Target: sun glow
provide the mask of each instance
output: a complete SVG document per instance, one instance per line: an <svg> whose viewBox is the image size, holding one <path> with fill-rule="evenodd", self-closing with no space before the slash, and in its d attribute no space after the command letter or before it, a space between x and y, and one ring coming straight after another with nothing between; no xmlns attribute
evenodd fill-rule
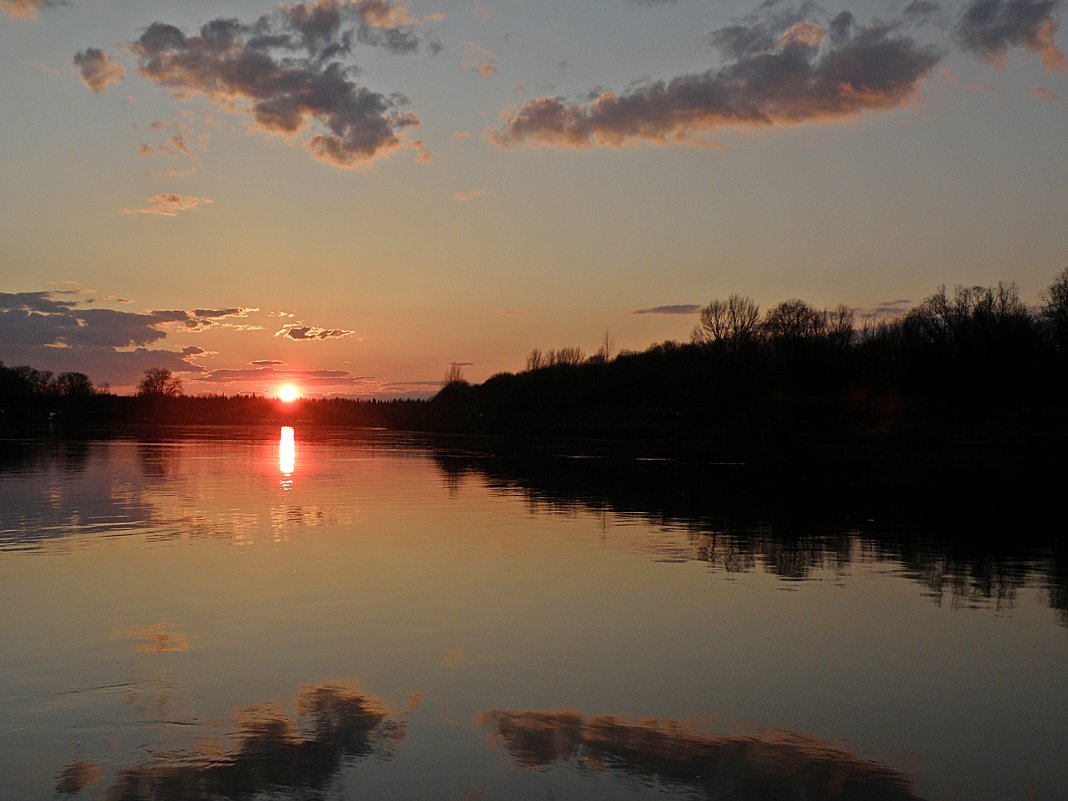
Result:
<svg viewBox="0 0 1068 801"><path fill-rule="evenodd" d="M301 395L300 390L293 384L286 384L277 389L277 396L279 400L289 403L298 399Z"/></svg>

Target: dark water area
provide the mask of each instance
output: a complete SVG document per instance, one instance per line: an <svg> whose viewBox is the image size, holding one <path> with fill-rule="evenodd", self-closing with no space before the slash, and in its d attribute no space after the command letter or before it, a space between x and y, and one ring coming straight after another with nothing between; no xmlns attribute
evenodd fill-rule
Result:
<svg viewBox="0 0 1068 801"><path fill-rule="evenodd" d="M908 453L863 465L785 458L748 461L698 459L625 444L448 438L296 427L206 427L103 438L8 438L0 442L0 678L0 799L620 799L1060 799L1068 792L1068 558L1056 496L1021 469L944 471L950 455L902 475Z"/></svg>

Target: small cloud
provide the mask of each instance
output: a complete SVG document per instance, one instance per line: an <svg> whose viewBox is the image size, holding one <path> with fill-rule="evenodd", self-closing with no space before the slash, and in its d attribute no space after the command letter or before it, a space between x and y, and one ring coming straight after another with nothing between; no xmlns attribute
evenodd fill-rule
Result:
<svg viewBox="0 0 1068 801"><path fill-rule="evenodd" d="M340 329L328 329L296 323L283 325L285 326L273 335L295 341L323 341L329 339L344 338L355 334L356 331Z"/></svg>
<svg viewBox="0 0 1068 801"><path fill-rule="evenodd" d="M912 300L901 298L886 301L882 301L870 307L855 308L851 310L859 317L873 319L896 318L904 315L913 305Z"/></svg>
<svg viewBox="0 0 1068 801"><path fill-rule="evenodd" d="M445 650L442 661L442 663L446 668L453 669L472 666L475 663L464 649L456 648L450 648Z"/></svg>
<svg viewBox="0 0 1068 801"><path fill-rule="evenodd" d="M463 54L460 64L462 70L476 73L486 77L498 71L498 62L496 54L484 48L476 42L464 42L463 47Z"/></svg>
<svg viewBox="0 0 1068 801"><path fill-rule="evenodd" d="M496 314L496 316L505 317L520 317L525 316L525 311L521 309L513 309L509 308L500 310Z"/></svg>
<svg viewBox="0 0 1068 801"><path fill-rule="evenodd" d="M207 205L215 203L213 199L204 197L200 198L191 196L186 196L170 193L160 193L149 199L149 206L138 209L123 208L122 213L129 215L154 215L174 217L180 212L191 210L201 205Z"/></svg>
<svg viewBox="0 0 1068 801"><path fill-rule="evenodd" d="M414 151L418 153L417 160L423 163L434 163L434 156L432 152L426 149L422 140L413 140L410 145Z"/></svg>
<svg viewBox="0 0 1068 801"><path fill-rule="evenodd" d="M698 304L675 304L673 305L664 305L635 310L631 314L685 315L694 314L700 311L702 307Z"/></svg>
<svg viewBox="0 0 1068 801"><path fill-rule="evenodd" d="M1059 97L1051 91L1042 87L1036 86L1030 90L1029 95L1049 104L1054 104L1059 101Z"/></svg>
<svg viewBox="0 0 1068 801"><path fill-rule="evenodd" d="M459 202L470 202L475 200L478 198L489 194L488 190L482 188L464 192L453 192L452 199Z"/></svg>
<svg viewBox="0 0 1068 801"><path fill-rule="evenodd" d="M35 19L40 10L55 7L69 5L69 0L0 0L0 10L14 18L26 21Z"/></svg>
<svg viewBox="0 0 1068 801"><path fill-rule="evenodd" d="M206 353L205 349L201 348L197 346L190 346L183 348L180 352L182 356L188 356L201 355Z"/></svg>
<svg viewBox="0 0 1068 801"><path fill-rule="evenodd" d="M225 309L161 310L154 310L150 313L158 320L157 325L176 325L182 328L184 332L198 332L213 328L226 328L240 331L255 330L262 330L262 326L231 322L231 318L244 319L251 313L259 311L257 307L234 307Z"/></svg>
<svg viewBox="0 0 1068 801"><path fill-rule="evenodd" d="M120 82L124 79L126 71L123 66L113 61L106 52L92 46L83 51L79 51L73 58L74 65L78 68L81 79L91 90L97 93L102 92L110 86Z"/></svg>
<svg viewBox="0 0 1068 801"><path fill-rule="evenodd" d="M451 136L451 138L458 141L462 141L467 139L471 135L471 131L462 130L454 132Z"/></svg>
<svg viewBox="0 0 1068 801"><path fill-rule="evenodd" d="M471 13L483 23L488 23L490 20L492 15L490 9L481 2L475 2L471 8Z"/></svg>
<svg viewBox="0 0 1068 801"><path fill-rule="evenodd" d="M254 360L249 362L250 365L260 367L266 367L281 366L285 364L284 361L271 359L264 359L260 360Z"/></svg>

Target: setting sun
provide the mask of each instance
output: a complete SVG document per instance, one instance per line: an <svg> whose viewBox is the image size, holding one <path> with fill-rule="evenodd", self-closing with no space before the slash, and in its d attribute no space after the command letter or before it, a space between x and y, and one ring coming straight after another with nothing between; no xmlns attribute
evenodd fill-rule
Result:
<svg viewBox="0 0 1068 801"><path fill-rule="evenodd" d="M282 401L287 403L297 400L301 395L300 390L292 383L281 386L277 391L277 397Z"/></svg>

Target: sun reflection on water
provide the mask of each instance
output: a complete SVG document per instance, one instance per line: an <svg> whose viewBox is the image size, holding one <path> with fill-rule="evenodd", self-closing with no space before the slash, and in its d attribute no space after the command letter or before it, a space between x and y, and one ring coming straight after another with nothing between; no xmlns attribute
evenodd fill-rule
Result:
<svg viewBox="0 0 1068 801"><path fill-rule="evenodd" d="M293 426L281 426L278 450L279 471L281 475L280 486L284 492L292 488L293 484L292 476L295 470L296 451L295 442L295 432Z"/></svg>

